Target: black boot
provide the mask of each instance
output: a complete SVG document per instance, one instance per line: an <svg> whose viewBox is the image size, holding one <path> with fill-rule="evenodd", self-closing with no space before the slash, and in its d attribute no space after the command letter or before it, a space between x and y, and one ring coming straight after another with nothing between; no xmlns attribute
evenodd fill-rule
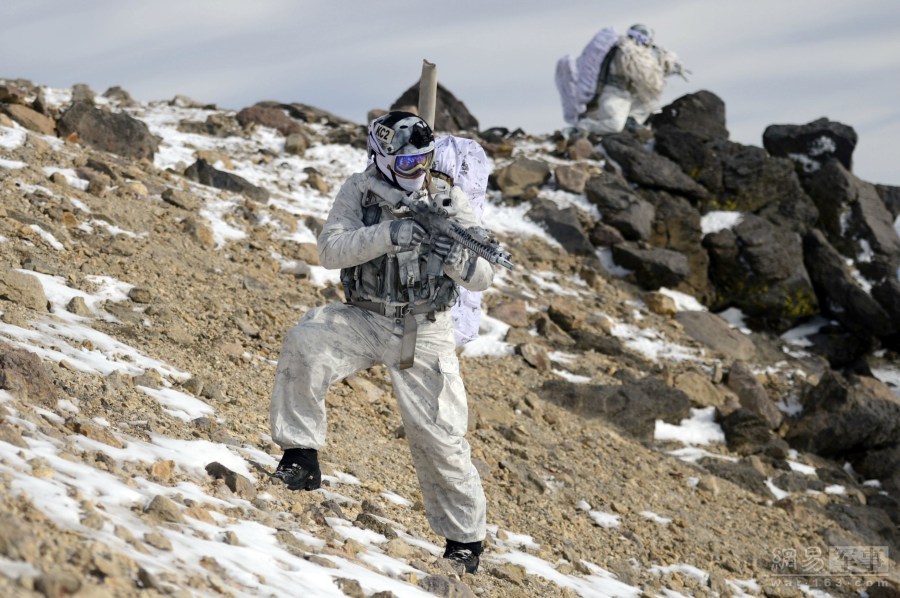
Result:
<svg viewBox="0 0 900 598"><path fill-rule="evenodd" d="M273 476L283 481L290 490L314 490L321 487L321 473L316 449L292 448L286 450Z"/></svg>
<svg viewBox="0 0 900 598"><path fill-rule="evenodd" d="M464 543L458 542L448 539L446 548L443 557L461 564L466 572L472 574L476 574L480 561L480 556L483 551L482 541L478 541L469 543Z"/></svg>

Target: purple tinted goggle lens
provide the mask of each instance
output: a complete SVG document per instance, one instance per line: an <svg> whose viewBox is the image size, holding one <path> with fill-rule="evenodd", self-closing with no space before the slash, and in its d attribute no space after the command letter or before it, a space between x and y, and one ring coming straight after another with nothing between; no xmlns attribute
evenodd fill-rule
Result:
<svg viewBox="0 0 900 598"><path fill-rule="evenodd" d="M649 46L651 42L650 38L646 35L637 31L631 30L628 35L633 38L636 42L641 44L645 46Z"/></svg>
<svg viewBox="0 0 900 598"><path fill-rule="evenodd" d="M429 152L424 154L396 156L394 162L394 172L399 176L413 177L418 176L419 171L427 171L431 164L433 159L433 152Z"/></svg>

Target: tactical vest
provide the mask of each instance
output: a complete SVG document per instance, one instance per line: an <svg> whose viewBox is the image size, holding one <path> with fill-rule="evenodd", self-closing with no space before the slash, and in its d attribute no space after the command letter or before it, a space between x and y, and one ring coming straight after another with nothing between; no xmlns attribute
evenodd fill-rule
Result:
<svg viewBox="0 0 900 598"><path fill-rule="evenodd" d="M426 238L424 242L410 250L386 254L359 265L342 269L340 275L347 303L370 301L400 307L420 308L415 311L442 311L450 308L456 301L458 294L456 283L443 273L443 263L439 256L432 253L430 239ZM370 191L363 199L363 223L366 227L378 224L382 217L382 206Z"/></svg>

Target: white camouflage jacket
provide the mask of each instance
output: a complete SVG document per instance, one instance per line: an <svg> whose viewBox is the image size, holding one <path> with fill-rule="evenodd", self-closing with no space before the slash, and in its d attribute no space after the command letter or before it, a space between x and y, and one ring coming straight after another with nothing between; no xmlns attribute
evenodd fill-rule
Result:
<svg viewBox="0 0 900 598"><path fill-rule="evenodd" d="M330 269L339 269L351 267L370 261L382 255L397 252L399 248L392 243L390 237L390 221L397 219L389 209L383 207L380 221L372 226L365 226L363 220L363 201L368 191L368 180L381 176L373 164L363 172L353 174L345 182L338 193L318 240L318 248L321 266ZM460 274L445 266L444 273L459 285L471 291L481 291L489 288L493 278L493 267L488 261L478 256L475 269L469 280L463 280ZM452 186L451 193L452 207L456 208L456 214L451 219L465 228L479 225L464 191Z"/></svg>

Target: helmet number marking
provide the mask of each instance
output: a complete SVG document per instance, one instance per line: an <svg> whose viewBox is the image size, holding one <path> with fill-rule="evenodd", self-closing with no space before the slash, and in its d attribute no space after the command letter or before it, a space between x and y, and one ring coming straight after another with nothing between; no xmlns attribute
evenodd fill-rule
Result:
<svg viewBox="0 0 900 598"><path fill-rule="evenodd" d="M377 139L384 144L389 144L392 140L394 136L394 130L386 126L379 123L376 123L374 127L374 134Z"/></svg>

